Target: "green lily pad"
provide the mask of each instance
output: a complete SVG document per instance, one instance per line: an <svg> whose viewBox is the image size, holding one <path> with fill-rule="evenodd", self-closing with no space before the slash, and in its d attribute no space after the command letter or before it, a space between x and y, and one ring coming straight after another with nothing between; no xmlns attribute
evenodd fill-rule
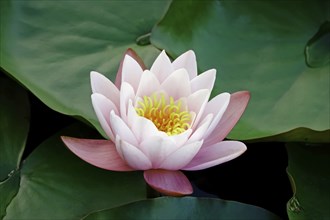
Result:
<svg viewBox="0 0 330 220"><path fill-rule="evenodd" d="M6 209L5 219L80 219L87 214L98 210L117 206L146 198L146 186L141 172L113 172L97 168L83 161L67 149L62 142L58 134L45 141L25 160L20 171L20 175L19 190ZM59 133L62 135L69 135L77 137L95 137L94 131L81 124L77 124Z"/></svg>
<svg viewBox="0 0 330 220"><path fill-rule="evenodd" d="M288 168L287 170L290 178L294 193L293 197L287 202L287 211L290 219L308 220L311 219L328 219L330 215L329 206L330 208L330 175L329 171L330 163L330 151L327 145L316 145L318 144L309 145L294 143L289 143L287 147L289 162Z"/></svg>
<svg viewBox="0 0 330 220"><path fill-rule="evenodd" d="M18 172L14 172L4 181L0 182L0 218L3 219L6 214L6 209L8 205L15 196L19 189L20 177Z"/></svg>
<svg viewBox="0 0 330 220"><path fill-rule="evenodd" d="M263 138L286 133L301 128L298 135L286 135L285 139L289 141L305 141L301 132L308 136L310 141L320 142L311 136L330 129L330 89L329 85L330 79L330 64L327 59L330 53L329 40L330 2L321 0L315 1L276 1L270 0L256 1L183 1L173 1L163 20L152 30L151 41L155 46L165 49L174 57L189 49L193 49L196 53L199 67L201 71L215 67L218 71L214 94L224 91L234 92L240 90L249 90L251 94L251 100L248 107L241 120L229 135L229 138L249 140ZM325 135L321 141L330 141Z"/></svg>
<svg viewBox="0 0 330 220"><path fill-rule="evenodd" d="M152 199L140 201L114 208L96 212L89 215L84 219L129 219L197 219L255 219L271 219L275 220L280 218L268 211L259 207L254 206L233 201L227 201L219 199L186 197L182 198L166 197L162 197L160 198Z"/></svg>
<svg viewBox="0 0 330 220"><path fill-rule="evenodd" d="M7 79L3 77L0 77L0 147L0 181L3 181L10 175L18 169L20 164L22 155L24 150L28 132L29 130L29 126L30 108L26 91L11 80Z"/></svg>
<svg viewBox="0 0 330 220"><path fill-rule="evenodd" d="M149 35L154 24L163 16L169 5L169 1L78 1L72 0L64 1L45 1L33 0L27 1L1 0L1 31L0 35L1 49L1 67L9 74L18 80L47 105L58 112L83 118L90 122L101 131L100 126L93 111L90 98L91 93L90 80L90 71L98 71L103 73L114 81L121 58L127 48L133 48L144 60L149 65L160 51L149 43Z"/></svg>

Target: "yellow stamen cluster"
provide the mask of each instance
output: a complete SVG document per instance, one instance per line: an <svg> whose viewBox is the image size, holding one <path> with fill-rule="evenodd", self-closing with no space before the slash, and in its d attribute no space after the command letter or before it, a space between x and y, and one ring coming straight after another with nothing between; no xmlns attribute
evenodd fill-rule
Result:
<svg viewBox="0 0 330 220"><path fill-rule="evenodd" d="M146 118L152 121L159 130L164 132L170 135L176 135L181 133L188 129L190 126L191 117L190 113L186 110L182 109L182 103L180 100L175 102L173 97L169 97L169 100L166 100L163 94L159 95L154 94L151 96L144 96L143 100L139 101L137 106L135 109L138 115Z"/></svg>

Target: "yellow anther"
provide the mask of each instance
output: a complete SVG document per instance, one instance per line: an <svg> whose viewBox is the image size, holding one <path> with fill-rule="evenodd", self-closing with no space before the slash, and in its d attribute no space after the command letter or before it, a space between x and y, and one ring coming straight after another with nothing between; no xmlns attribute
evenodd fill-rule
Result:
<svg viewBox="0 0 330 220"><path fill-rule="evenodd" d="M136 111L138 115L146 118L152 121L159 130L164 132L170 135L176 135L181 133L188 129L189 129L191 121L191 116L187 109L183 109L181 100L175 101L173 97L169 97L169 100L166 100L164 94L157 95L156 93L151 96L144 96L142 100L137 103Z"/></svg>

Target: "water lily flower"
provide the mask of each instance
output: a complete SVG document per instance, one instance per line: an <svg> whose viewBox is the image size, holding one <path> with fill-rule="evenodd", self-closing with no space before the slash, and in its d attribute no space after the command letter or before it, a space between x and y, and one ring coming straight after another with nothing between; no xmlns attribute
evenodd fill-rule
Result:
<svg viewBox="0 0 330 220"><path fill-rule="evenodd" d="M209 100L216 76L216 69L211 69L198 75L196 59L194 52L190 50L180 56L172 62L163 50L148 71L143 62L132 49L128 49L121 63L115 83L113 83L103 75L95 71L91 71L92 103L98 119L108 139L102 140L81 139L70 137L62 137L63 141L70 150L82 159L95 166L112 171L123 171L144 170L144 180L154 189L166 195L179 196L191 194L193 190L189 181L181 170L188 171L205 169L231 160L242 154L247 149L243 142L235 141L223 141L244 112L250 97L249 92L243 91L232 94L222 93Z"/></svg>

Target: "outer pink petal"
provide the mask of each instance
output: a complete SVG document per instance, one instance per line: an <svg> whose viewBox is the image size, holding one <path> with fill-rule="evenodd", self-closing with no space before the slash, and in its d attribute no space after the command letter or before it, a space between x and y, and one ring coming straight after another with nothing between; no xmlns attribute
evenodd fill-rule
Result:
<svg viewBox="0 0 330 220"><path fill-rule="evenodd" d="M158 79L161 84L173 71L171 62L169 58L166 54L164 50L163 50L156 59L150 69L150 71L154 73Z"/></svg>
<svg viewBox="0 0 330 220"><path fill-rule="evenodd" d="M247 91L241 91L233 94L231 94L231 96L229 104L225 112L220 121L216 127L210 135L206 138L203 146L208 147L206 146L212 145L223 140L228 134L237 122L243 113L247 105L250 98L250 93Z"/></svg>
<svg viewBox="0 0 330 220"><path fill-rule="evenodd" d="M224 141L215 144L206 148L202 148L189 164L182 168L184 170L199 170L208 168L228 161L233 159L237 157L243 153L246 149L246 147L243 142L233 141Z"/></svg>
<svg viewBox="0 0 330 220"><path fill-rule="evenodd" d="M117 135L116 138L116 149L121 152L119 152L119 155L122 156L123 160L131 167L137 170L147 170L152 168L152 164L151 162L143 152L135 146L134 146L127 142L123 140Z"/></svg>
<svg viewBox="0 0 330 220"><path fill-rule="evenodd" d="M176 70L181 68L185 68L188 71L190 79L192 79L196 77L197 75L197 66L196 57L194 51L190 50L189 50L178 57L177 59L173 61L172 65L175 71Z"/></svg>
<svg viewBox="0 0 330 220"><path fill-rule="evenodd" d="M153 188L157 191L163 194L170 196L182 196L191 194L193 191L193 189L189 181L185 175L180 171L158 170L148 170L144 171L144 177L146 182Z"/></svg>
<svg viewBox="0 0 330 220"><path fill-rule="evenodd" d="M189 76L186 70L184 69L180 69L175 71L168 77L167 77L161 85L161 89L162 89L166 92L168 96L171 96L176 100L182 97L186 97L190 95L191 93L191 88L190 83Z"/></svg>
<svg viewBox="0 0 330 220"><path fill-rule="evenodd" d="M120 66L117 73L115 81L115 84L118 89L121 87L122 79L122 69L125 56L127 55L131 56L134 60L136 60L138 64L139 64L143 71L144 69L145 71L146 67L143 61L136 53L133 49L130 48L126 50L125 54L120 63Z"/></svg>
<svg viewBox="0 0 330 220"><path fill-rule="evenodd" d="M99 93L103 95L113 102L118 109L119 109L119 91L117 87L107 78L103 75L97 72L93 71L90 74L91 81L91 85L93 93Z"/></svg>
<svg viewBox="0 0 330 220"><path fill-rule="evenodd" d="M228 93L221 93L208 102L205 109L204 114L206 116L209 114L213 114L214 116L213 120L210 125L203 138L207 138L209 134L213 131L218 124L226 110L229 104L230 100L230 94Z"/></svg>
<svg viewBox="0 0 330 220"><path fill-rule="evenodd" d="M183 146L178 149L171 154L163 161L162 162L160 166L162 169L171 170L178 170L185 166L193 159L200 149L202 145L203 141L197 141L199 142L194 142Z"/></svg>
<svg viewBox="0 0 330 220"><path fill-rule="evenodd" d="M191 85L192 93L198 90L203 89L207 89L211 91L212 91L214 84L216 76L216 71L215 69L211 69L209 70L204 72L191 80Z"/></svg>
<svg viewBox="0 0 330 220"><path fill-rule="evenodd" d="M117 152L113 142L106 140L101 140L81 139L69 137L62 136L61 138L67 147L80 158L93 165L104 169L116 171L130 171L134 169L127 165L121 158Z"/></svg>
<svg viewBox="0 0 330 220"><path fill-rule="evenodd" d="M128 55L126 55L123 62L122 71L122 83L125 82L126 82L132 86L136 93L143 71L140 65L133 58Z"/></svg>
<svg viewBox="0 0 330 220"><path fill-rule="evenodd" d="M110 126L110 112L113 111L118 114L118 112L117 108L114 103L101 94L95 93L91 95L92 103L93 107L101 126L107 135L111 140L114 140L114 135L112 130Z"/></svg>

